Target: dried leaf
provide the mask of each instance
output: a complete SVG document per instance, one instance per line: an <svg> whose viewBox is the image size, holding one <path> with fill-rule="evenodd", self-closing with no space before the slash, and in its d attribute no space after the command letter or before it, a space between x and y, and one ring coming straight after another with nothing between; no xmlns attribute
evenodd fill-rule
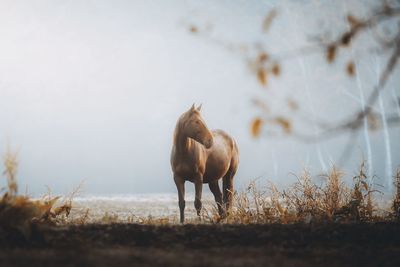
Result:
<svg viewBox="0 0 400 267"><path fill-rule="evenodd" d="M264 52L263 52L259 54L258 58L258 62L261 63L262 63L268 60L269 58L268 54Z"/></svg>
<svg viewBox="0 0 400 267"><path fill-rule="evenodd" d="M262 111L266 113L267 112L269 112L269 109L267 105L264 101L257 99L253 99L253 101L254 105L255 105L261 109L262 109Z"/></svg>
<svg viewBox="0 0 400 267"><path fill-rule="evenodd" d="M263 25L263 30L264 32L268 32L273 21L277 15L277 11L275 9L271 9L273 10L270 10L264 20Z"/></svg>
<svg viewBox="0 0 400 267"><path fill-rule="evenodd" d="M344 46L348 46L350 43L354 33L353 31L349 31L344 33L341 39L341 44Z"/></svg>
<svg viewBox="0 0 400 267"><path fill-rule="evenodd" d="M329 63L332 63L334 60L336 56L337 49L335 45L329 45L327 48L326 54L326 58Z"/></svg>
<svg viewBox="0 0 400 267"><path fill-rule="evenodd" d="M189 31L192 33L197 33L198 32L198 28L196 26L192 25L191 27L190 25Z"/></svg>
<svg viewBox="0 0 400 267"><path fill-rule="evenodd" d="M299 108L298 104L292 99L288 99L287 102L288 105L291 110L294 111L298 110Z"/></svg>
<svg viewBox="0 0 400 267"><path fill-rule="evenodd" d="M275 76L279 76L281 71L280 66L278 63L275 63L272 67L271 71Z"/></svg>
<svg viewBox="0 0 400 267"><path fill-rule="evenodd" d="M260 83L264 86L268 85L267 84L267 73L265 69L263 68L259 68L257 71L257 76Z"/></svg>
<svg viewBox="0 0 400 267"><path fill-rule="evenodd" d="M352 28L359 24L359 20L354 17L354 16L349 14L347 17L347 20Z"/></svg>
<svg viewBox="0 0 400 267"><path fill-rule="evenodd" d="M258 137L260 135L262 124L263 122L261 118L256 118L252 121L251 128L251 133L253 137Z"/></svg>
<svg viewBox="0 0 400 267"><path fill-rule="evenodd" d="M288 119L281 117L277 117L274 119L275 123L276 123L280 125L285 133L290 134L292 131L292 127L291 123Z"/></svg>
<svg viewBox="0 0 400 267"><path fill-rule="evenodd" d="M354 76L355 74L355 66L354 62L350 61L347 65L346 70L348 75L350 76Z"/></svg>

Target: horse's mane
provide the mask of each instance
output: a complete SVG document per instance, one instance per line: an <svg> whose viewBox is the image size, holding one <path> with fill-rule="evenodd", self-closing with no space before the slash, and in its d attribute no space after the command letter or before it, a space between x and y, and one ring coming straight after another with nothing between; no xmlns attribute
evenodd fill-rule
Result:
<svg viewBox="0 0 400 267"><path fill-rule="evenodd" d="M176 124L176 126L174 132L173 140L173 144L176 145L178 140L177 141L179 133L181 133L183 131L184 123L187 118L188 112L184 112L179 118Z"/></svg>
<svg viewBox="0 0 400 267"><path fill-rule="evenodd" d="M187 111L180 116L176 124L175 131L174 129L173 144L176 146L178 142L179 134L180 133L182 132L185 125L186 120L188 119L191 114L191 112L197 112L195 111ZM189 138L189 146L191 146L192 142L193 144L192 139Z"/></svg>

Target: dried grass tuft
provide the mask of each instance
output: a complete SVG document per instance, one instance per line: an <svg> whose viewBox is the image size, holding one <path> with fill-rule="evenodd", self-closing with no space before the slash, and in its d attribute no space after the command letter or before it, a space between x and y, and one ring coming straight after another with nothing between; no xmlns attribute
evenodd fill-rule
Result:
<svg viewBox="0 0 400 267"><path fill-rule="evenodd" d="M394 215L394 217L398 220L400 220L400 169L398 169L394 178L395 192L394 198L393 201L392 208Z"/></svg>
<svg viewBox="0 0 400 267"><path fill-rule="evenodd" d="M26 237L29 237L32 223L57 223L61 216L68 217L72 206L72 196L64 201L58 207L55 203L59 202L60 197L56 196L52 196L50 191L39 200L34 200L28 197L29 196L18 195L17 177L18 161L17 153L13 153L8 149L3 159L4 169L3 175L6 177L8 187L3 195L0 199L0 228L7 230L15 230L21 233Z"/></svg>
<svg viewBox="0 0 400 267"><path fill-rule="evenodd" d="M244 192L235 192L234 197L234 206L232 211L228 217L222 220L218 216L216 207L208 210L203 218L206 222L215 223L219 222L240 224L265 223L281 223L285 224L298 222L307 223L372 221L388 219L378 216L374 196L375 193L381 193L372 182L372 178L368 176L365 170L365 163L362 163L357 174L353 178L353 182L352 187L348 187L344 181L344 173L334 166L326 173L319 176L322 180L322 182L317 183L308 170L304 170L300 176L295 176L298 180L293 185L286 189L281 191L271 181L264 189L257 185L255 181L251 182ZM394 209L398 210L400 206L400 170L397 175L397 199L394 203Z"/></svg>

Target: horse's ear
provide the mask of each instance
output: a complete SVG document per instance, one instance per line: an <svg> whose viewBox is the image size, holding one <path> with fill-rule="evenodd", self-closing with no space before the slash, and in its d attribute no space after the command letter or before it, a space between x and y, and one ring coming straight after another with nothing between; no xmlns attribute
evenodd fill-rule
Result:
<svg viewBox="0 0 400 267"><path fill-rule="evenodd" d="M197 108L198 111L201 111L202 105L201 103Z"/></svg>
<svg viewBox="0 0 400 267"><path fill-rule="evenodd" d="M195 109L195 105L194 102L190 109L191 112L195 110L196 108Z"/></svg>

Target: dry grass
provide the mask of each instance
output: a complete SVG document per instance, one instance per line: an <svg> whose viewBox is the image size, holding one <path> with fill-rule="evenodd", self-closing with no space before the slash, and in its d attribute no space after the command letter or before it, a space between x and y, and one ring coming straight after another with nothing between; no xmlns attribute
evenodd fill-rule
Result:
<svg viewBox="0 0 400 267"><path fill-rule="evenodd" d="M364 161L358 171L351 180L351 187L345 183L345 175L334 166L327 173L314 177L306 170L296 177L297 181L286 189L280 190L277 186L270 182L265 186L261 186L254 181L242 192L234 192L234 202L232 210L226 218L220 219L216 205L203 208L201 218L194 218L187 220L187 223L213 223L244 224L293 223L297 222L310 223L337 222L364 222L400 219L400 170L398 170L394 180L396 190L392 205L392 212L390 216L379 215L375 199L375 194L382 194L373 182L374 178L367 175ZM18 165L17 154L8 151L4 157L4 175L7 180L7 190L0 199L0 227L16 229L28 236L31 223L81 224L94 223L108 224L117 223L131 223L165 225L177 223L178 219L174 217L140 217L133 215L121 219L117 213L106 213L100 218L92 219L90 209L85 209L79 217L70 218L73 197L78 193L82 185L78 186L71 194L63 198L52 196L50 191L39 200L34 200L22 195L18 195L18 188L16 178Z"/></svg>
<svg viewBox="0 0 400 267"><path fill-rule="evenodd" d="M400 169L398 169L395 178L394 176L395 193L392 206L394 217L398 220L400 220Z"/></svg>
<svg viewBox="0 0 400 267"><path fill-rule="evenodd" d="M17 152L13 153L8 149L6 154L4 157L4 167L5 169L3 173L6 177L8 186L8 192L6 193L9 197L13 197L16 196L18 189L16 178L17 171L18 167Z"/></svg>
<svg viewBox="0 0 400 267"><path fill-rule="evenodd" d="M31 223L55 223L59 220L68 217L72 203L72 197L65 200L59 205L55 206L60 197L52 197L50 192L38 200L31 199L27 196L22 195L18 195L17 177L16 177L18 165L17 154L8 150L4 157L4 171L3 175L7 178L7 186L6 191L0 199L0 227L6 229L13 229L18 231L26 236L30 236Z"/></svg>
<svg viewBox="0 0 400 267"><path fill-rule="evenodd" d="M229 216L223 220L218 218L216 207L210 209L203 213L203 220L212 223L221 222L239 224L262 223L293 223L297 222L312 223L335 222L365 222L391 220L390 216L385 217L379 214L375 200L375 194L382 194L377 188L380 186L373 183L374 177L370 177L365 171L366 167L363 161L356 175L353 177L351 186L346 185L344 181L344 174L333 165L332 169L327 173L314 178L310 174L306 169L300 176L296 176L297 180L293 185L284 190L279 190L274 184L270 183L264 188L257 186L255 181L251 183L245 192L235 192L234 197L234 206ZM400 169L396 177L396 184L397 192L393 204L393 208L396 212L398 219L400 203ZM319 182L317 183L315 178L319 178Z"/></svg>
<svg viewBox="0 0 400 267"><path fill-rule="evenodd" d="M377 208L376 195L383 194L378 190L379 186L373 183L374 177L370 177L365 171L366 167L363 162L354 176L346 177L344 173L334 166L327 173L314 177L306 170L296 177L297 181L286 189L282 190L269 181L266 186L262 186L256 181L251 182L244 191L234 192L234 201L232 210L226 218L220 219L216 205L204 205L200 218L187 218L186 223L195 224L202 223L243 224L262 224L279 223L283 224L296 223L319 223L334 222L339 223L385 221L392 220L394 216L388 216ZM100 218L95 219L91 218L89 209L82 217L68 222L73 224L92 223L106 224L119 223L128 223L162 225L178 223L178 218L157 216L140 217L133 214L127 217L119 217L117 213L106 213ZM397 175L397 193L392 207L399 212L400 203L400 169Z"/></svg>

